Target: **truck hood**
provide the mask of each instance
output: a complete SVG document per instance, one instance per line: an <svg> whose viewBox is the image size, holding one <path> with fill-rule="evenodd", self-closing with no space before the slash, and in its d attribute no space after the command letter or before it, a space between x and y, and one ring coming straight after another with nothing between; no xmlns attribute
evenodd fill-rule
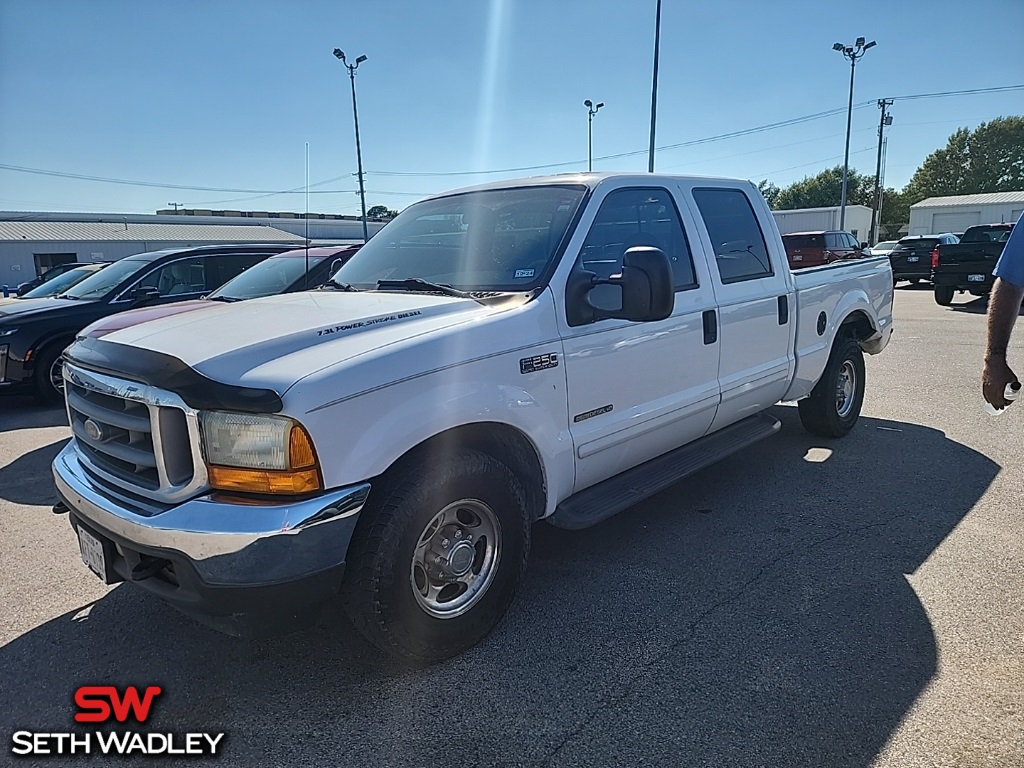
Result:
<svg viewBox="0 0 1024 768"><path fill-rule="evenodd" d="M229 304L217 304L202 311L163 317L106 334L103 341L152 350L178 359L214 381L283 392L304 376L372 351L503 311L501 307L485 306L471 299L407 293L325 291L288 294Z"/></svg>
<svg viewBox="0 0 1024 768"><path fill-rule="evenodd" d="M217 306L215 302L199 299L149 307L144 307L115 314L101 319L88 326L79 333L78 337L100 338L115 331L120 330L163 317L167 317L204 308ZM4 307L0 306L0 312Z"/></svg>

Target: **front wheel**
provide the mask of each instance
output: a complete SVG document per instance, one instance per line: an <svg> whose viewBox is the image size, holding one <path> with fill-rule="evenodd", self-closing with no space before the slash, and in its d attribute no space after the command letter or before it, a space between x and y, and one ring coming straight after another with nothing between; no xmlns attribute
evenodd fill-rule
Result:
<svg viewBox="0 0 1024 768"><path fill-rule="evenodd" d="M822 376L809 397L798 402L799 415L804 428L812 434L824 437L840 437L848 433L859 418L865 391L865 370L863 353L858 342L850 337L842 337L836 340Z"/></svg>
<svg viewBox="0 0 1024 768"><path fill-rule="evenodd" d="M503 463L485 453L465 448L445 457L443 465L420 459L397 469L384 483L363 514L348 553L344 595L347 612L360 632L379 649L413 663L433 663L458 655L486 637L507 610L527 562L530 542L530 522L523 485Z"/></svg>
<svg viewBox="0 0 1024 768"><path fill-rule="evenodd" d="M64 398L64 387L62 354L64 350L64 344L54 343L44 348L36 361L35 368L34 381L36 396L41 403L48 405L56 405L62 402Z"/></svg>
<svg viewBox="0 0 1024 768"><path fill-rule="evenodd" d="M936 303L941 306L947 306L952 303L955 293L955 289L950 286L936 286L934 290L934 295Z"/></svg>

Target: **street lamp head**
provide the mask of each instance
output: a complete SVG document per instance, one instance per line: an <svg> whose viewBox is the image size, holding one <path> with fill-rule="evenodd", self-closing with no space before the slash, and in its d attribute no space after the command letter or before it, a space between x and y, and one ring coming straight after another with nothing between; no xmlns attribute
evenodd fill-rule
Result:
<svg viewBox="0 0 1024 768"><path fill-rule="evenodd" d="M357 65L367 60L367 56L364 55L362 55L356 58L356 64Z"/></svg>
<svg viewBox="0 0 1024 768"><path fill-rule="evenodd" d="M604 106L604 103L602 102L600 103L598 103L595 108L595 111L598 110Z"/></svg>
<svg viewBox="0 0 1024 768"><path fill-rule="evenodd" d="M855 42L856 48L860 48L864 47L865 43L865 38L863 37L858 37Z"/></svg>
<svg viewBox="0 0 1024 768"><path fill-rule="evenodd" d="M864 50L867 50L873 47L877 44L875 41L870 41L872 42L868 42L864 47Z"/></svg>
<svg viewBox="0 0 1024 768"><path fill-rule="evenodd" d="M886 115L884 122L885 126L891 126L893 121L893 119L892 115Z"/></svg>
<svg viewBox="0 0 1024 768"><path fill-rule="evenodd" d="M842 43L836 42L833 46L833 50L838 51L842 51L844 50L844 46ZM338 51L336 50L335 52L337 56Z"/></svg>
<svg viewBox="0 0 1024 768"><path fill-rule="evenodd" d="M588 99L584 101L584 105L589 108L592 108L593 104L591 100Z"/></svg>
<svg viewBox="0 0 1024 768"><path fill-rule="evenodd" d="M346 59L344 52L338 48L334 48L333 55L340 60L344 62Z"/></svg>

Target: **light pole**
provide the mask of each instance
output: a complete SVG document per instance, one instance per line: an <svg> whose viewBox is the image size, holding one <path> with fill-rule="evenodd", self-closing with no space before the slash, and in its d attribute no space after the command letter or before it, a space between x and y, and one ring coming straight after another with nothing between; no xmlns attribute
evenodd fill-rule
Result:
<svg viewBox="0 0 1024 768"><path fill-rule="evenodd" d="M656 111L658 76L660 44L661 9L661 0L657 0L656 9L656 24L652 83L651 114L648 170L649 174L654 172L655 139L656 119Z"/></svg>
<svg viewBox="0 0 1024 768"><path fill-rule="evenodd" d="M357 158L358 177L360 194L364 243L368 241L367 219L364 183L364 174L361 159L361 152L355 84L355 72L359 65L368 58L364 55L359 56L353 64L349 64L343 51L335 47L333 55L340 60L349 72L351 84Z"/></svg>
<svg viewBox="0 0 1024 768"><path fill-rule="evenodd" d="M858 37L854 45L847 45L837 42L833 45L833 50L840 52L851 62L851 69L847 125L841 200L840 229L845 231L845 211L847 196L849 165L849 152L852 117L852 108L854 84L854 76L856 63L868 50L876 45L875 41L865 43L865 37Z"/></svg>
<svg viewBox="0 0 1024 768"><path fill-rule="evenodd" d="M604 106L603 102L594 105L590 99L584 101L584 105L588 108L588 172L592 170L592 124L593 116Z"/></svg>
<svg viewBox="0 0 1024 768"><path fill-rule="evenodd" d="M879 99L877 104L881 111L880 122L878 132L878 143L874 199L872 214L872 220L869 234L872 246L878 242L878 228L880 224L881 212L881 181L882 153L884 128L892 124L892 115L887 113L887 108L894 103L892 99Z"/></svg>

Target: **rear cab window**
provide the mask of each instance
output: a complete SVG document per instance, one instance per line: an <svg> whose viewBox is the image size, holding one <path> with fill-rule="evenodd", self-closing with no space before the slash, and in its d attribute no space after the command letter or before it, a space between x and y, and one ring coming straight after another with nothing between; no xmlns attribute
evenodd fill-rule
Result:
<svg viewBox="0 0 1024 768"><path fill-rule="evenodd" d="M692 194L711 241L722 284L727 284L774 276L774 272L764 236L749 199L742 189L724 188L693 188Z"/></svg>

